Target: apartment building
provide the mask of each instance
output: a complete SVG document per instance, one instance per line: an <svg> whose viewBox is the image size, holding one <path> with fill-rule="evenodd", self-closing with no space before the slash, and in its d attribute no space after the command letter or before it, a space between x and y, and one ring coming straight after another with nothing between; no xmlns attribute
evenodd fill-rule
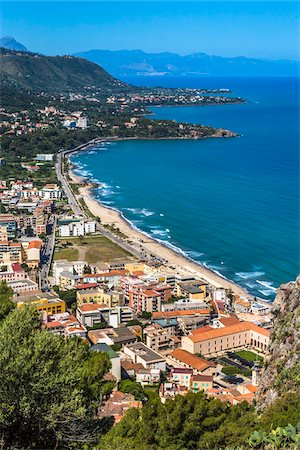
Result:
<svg viewBox="0 0 300 450"><path fill-rule="evenodd" d="M153 324L148 326L144 329L144 334L146 341L146 346L157 352L169 349L173 345L173 341L171 340L171 336L167 329L162 328L157 324Z"/></svg>
<svg viewBox="0 0 300 450"><path fill-rule="evenodd" d="M123 292L110 289L106 286L102 286L104 287L99 287L87 289L84 289L77 291L77 302L79 306L85 303L97 303L105 305L111 308L111 307L122 306L124 303L124 297Z"/></svg>
<svg viewBox="0 0 300 450"><path fill-rule="evenodd" d="M0 214L0 226L5 228L7 233L7 240L13 239L16 237L16 233L17 229L16 226L16 222L15 217L11 214Z"/></svg>
<svg viewBox="0 0 300 450"><path fill-rule="evenodd" d="M25 257L25 254L22 245L19 243L15 243L7 241L1 241L0 244L0 264L7 265L5 264L10 264L15 262L22 263Z"/></svg>

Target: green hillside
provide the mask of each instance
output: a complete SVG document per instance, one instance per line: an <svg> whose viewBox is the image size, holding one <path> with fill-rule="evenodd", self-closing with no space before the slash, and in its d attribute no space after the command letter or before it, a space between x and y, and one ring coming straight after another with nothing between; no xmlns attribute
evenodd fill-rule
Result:
<svg viewBox="0 0 300 450"><path fill-rule="evenodd" d="M1 65L1 82L10 86L35 92L46 92L50 93L73 92L80 92L87 88L100 89L106 92L113 91L120 87L124 88L126 84L114 78L98 65L82 58L67 56L46 56L39 54L9 50L2 48L0 49Z"/></svg>

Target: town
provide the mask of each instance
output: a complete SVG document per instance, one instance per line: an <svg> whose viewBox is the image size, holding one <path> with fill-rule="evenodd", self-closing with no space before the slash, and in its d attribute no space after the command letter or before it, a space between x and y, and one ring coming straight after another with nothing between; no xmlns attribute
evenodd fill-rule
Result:
<svg viewBox="0 0 300 450"><path fill-rule="evenodd" d="M42 314L42 328L44 332L62 335L66 339L80 338L92 351L108 354L111 364L109 375L110 387L103 398L99 410L99 417L114 417L116 424L130 407L142 408L143 401L134 394L137 385L155 390L163 403L177 395L203 391L208 395L233 404L253 401L269 342L272 323L269 305L248 295L239 295L231 290L197 277L183 267L172 268L168 262L153 255L136 253L114 227L106 227L87 210L87 206L78 201L74 187L64 170L68 165L64 154L38 154L35 161L56 161L57 184L46 183L42 186L35 186L34 181L0 180L0 196L2 212L0 219L1 244L0 249L0 285L12 291L12 300L18 309L29 305Z"/></svg>

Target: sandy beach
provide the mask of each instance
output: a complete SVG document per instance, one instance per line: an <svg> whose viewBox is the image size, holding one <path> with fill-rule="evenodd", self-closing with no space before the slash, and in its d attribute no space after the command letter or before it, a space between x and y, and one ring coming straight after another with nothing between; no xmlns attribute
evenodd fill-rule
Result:
<svg viewBox="0 0 300 450"><path fill-rule="evenodd" d="M222 287L228 289L232 289L233 292L239 295L252 298L252 296L241 287L234 283L220 276L216 273L180 254L165 245L150 237L141 231L136 229L131 226L130 222L125 219L120 212L103 205L93 197L92 193L93 185L83 178L78 176L72 171L73 165L70 164L71 168L68 174L75 183L85 184L79 190L80 194L91 213L100 218L102 224L113 225L120 230L123 234L127 236L133 248L139 251L143 251L148 256L153 255L166 261L164 264L170 271L182 274L190 274L203 279L210 284L216 287Z"/></svg>

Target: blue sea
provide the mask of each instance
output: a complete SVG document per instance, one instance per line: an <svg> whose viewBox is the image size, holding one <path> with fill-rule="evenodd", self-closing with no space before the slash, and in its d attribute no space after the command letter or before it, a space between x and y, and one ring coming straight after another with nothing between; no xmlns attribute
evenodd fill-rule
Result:
<svg viewBox="0 0 300 450"><path fill-rule="evenodd" d="M234 96L241 96L247 100L247 104L194 107L167 107L153 108L153 119L167 119L223 127L239 133L240 138L181 141L128 141L104 144L96 148L72 157L73 162L78 164L78 172L104 184L94 192L96 198L105 204L121 211L134 226L246 288L252 294L265 300L272 300L279 285L295 278L299 272L299 109L299 80L294 78L176 78L133 78L125 80L140 85L210 88L230 88Z"/></svg>

